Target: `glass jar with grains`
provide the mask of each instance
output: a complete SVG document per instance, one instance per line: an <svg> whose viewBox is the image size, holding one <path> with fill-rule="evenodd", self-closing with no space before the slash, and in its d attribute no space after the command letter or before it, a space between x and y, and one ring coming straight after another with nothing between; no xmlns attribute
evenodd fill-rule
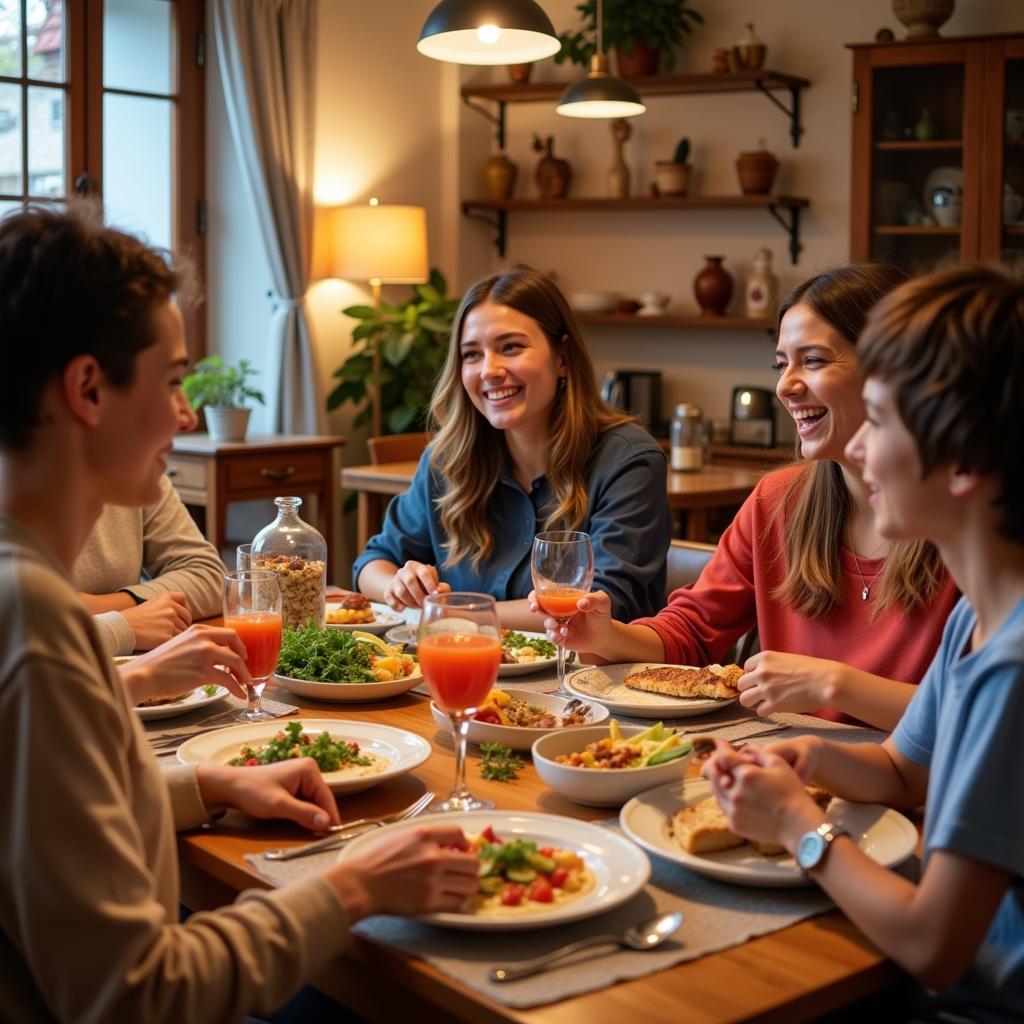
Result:
<svg viewBox="0 0 1024 1024"><path fill-rule="evenodd" d="M260 531L251 543L251 568L272 569L278 573L282 600L283 625L287 628L299 628L311 620L322 629L325 622L325 603L327 544L320 533L297 515L303 499L290 496L274 498L278 511L276 520Z"/></svg>

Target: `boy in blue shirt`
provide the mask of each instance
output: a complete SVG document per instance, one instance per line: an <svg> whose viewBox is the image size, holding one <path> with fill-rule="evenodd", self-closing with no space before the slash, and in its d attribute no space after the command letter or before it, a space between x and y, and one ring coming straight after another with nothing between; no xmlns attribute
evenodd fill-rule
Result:
<svg viewBox="0 0 1024 1024"><path fill-rule="evenodd" d="M1019 447L1021 411L1024 407L1024 279L997 268L959 267L933 273L899 287L874 308L859 344L867 419L848 446L847 455L862 467L880 533L891 539L927 538L935 543L964 597L951 615L934 661L895 732L884 743L843 746L809 736L742 753L721 742L704 770L734 829L748 838L782 843L868 938L927 987L944 993L936 1004L981 1022L1024 1018L1024 759L1021 730L1024 725L1024 462ZM917 885L877 865L805 795L803 783L809 780L846 799L910 809L925 805L923 871Z"/></svg>

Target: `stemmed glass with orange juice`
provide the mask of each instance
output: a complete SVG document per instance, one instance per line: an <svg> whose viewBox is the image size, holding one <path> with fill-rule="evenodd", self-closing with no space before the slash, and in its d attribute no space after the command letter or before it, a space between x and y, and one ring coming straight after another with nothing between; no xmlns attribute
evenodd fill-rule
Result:
<svg viewBox="0 0 1024 1024"><path fill-rule="evenodd" d="M437 811L465 811L494 808L494 802L474 797L468 789L465 778L467 731L473 713L484 701L496 679L501 655L500 628L494 597L477 593L454 592L428 595L424 602L419 626L417 653L421 670L435 703L451 719L456 750L456 779L449 797L433 809Z"/></svg>
<svg viewBox="0 0 1024 1024"><path fill-rule="evenodd" d="M252 678L248 691L248 706L237 717L243 721L257 721L274 717L260 708L261 698L268 679L275 669L280 651L282 636L282 614L281 595L277 572L267 570L245 570L228 573L225 577L223 610L225 625L235 630L246 649L245 664Z"/></svg>
<svg viewBox="0 0 1024 1024"><path fill-rule="evenodd" d="M533 544L531 560L532 577L537 599L543 610L561 624L569 621L576 612L578 600L590 593L594 575L594 555L589 534L576 531L547 531L536 535ZM564 685L566 652L563 644L557 643L557 666L558 694L565 693Z"/></svg>

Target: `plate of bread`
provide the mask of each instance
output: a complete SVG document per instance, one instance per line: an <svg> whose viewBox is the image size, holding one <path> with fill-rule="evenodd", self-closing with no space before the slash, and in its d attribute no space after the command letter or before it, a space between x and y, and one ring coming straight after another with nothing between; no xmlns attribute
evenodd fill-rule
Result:
<svg viewBox="0 0 1024 1024"><path fill-rule="evenodd" d="M576 696L603 704L614 713L636 717L657 719L693 717L714 712L738 700L737 682L744 673L738 665L696 667L650 663L627 663L585 667L570 674L566 680L567 689Z"/></svg>
<svg viewBox="0 0 1024 1024"><path fill-rule="evenodd" d="M619 821L626 834L643 848L675 862L699 874L724 882L757 887L795 887L813 884L782 847L750 842L732 832L705 779L686 779L647 790L623 805ZM876 804L858 804L835 798L825 791L810 785L808 792L827 812L828 820L848 830L864 853L883 866L892 867L909 858L919 841L916 827L899 812Z"/></svg>

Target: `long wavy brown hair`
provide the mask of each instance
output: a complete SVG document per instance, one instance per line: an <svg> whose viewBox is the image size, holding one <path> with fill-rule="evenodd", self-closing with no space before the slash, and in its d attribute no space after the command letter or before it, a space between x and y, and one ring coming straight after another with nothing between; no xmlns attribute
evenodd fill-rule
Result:
<svg viewBox="0 0 1024 1024"><path fill-rule="evenodd" d="M512 308L535 321L564 363L565 385L558 388L550 410L545 472L556 501L544 524L544 529L577 529L586 519L589 501L585 473L597 439L605 431L636 419L612 408L599 397L593 367L576 319L560 290L547 276L522 264L478 281L467 290L455 315L448 355L436 385L429 413L435 433L430 463L448 484L436 505L447 540L447 566L469 557L474 570L494 551L495 541L488 522L490 500L508 454L503 431L495 430L473 405L462 383L460 344L465 318L473 308L488 301Z"/></svg>
<svg viewBox="0 0 1024 1024"><path fill-rule="evenodd" d="M840 549L845 539L854 504L837 461L822 460L807 463L790 485L775 514L785 514L784 554L788 574L772 595L808 618L822 618L846 599ZM829 270L807 280L787 295L778 309L778 327L790 308L802 303L855 346L875 302L909 279L901 269L883 264L856 264ZM888 607L898 606L908 611L935 598L943 583L946 573L937 549L927 541L898 541L891 546L880 577L879 597L872 610L875 617Z"/></svg>

